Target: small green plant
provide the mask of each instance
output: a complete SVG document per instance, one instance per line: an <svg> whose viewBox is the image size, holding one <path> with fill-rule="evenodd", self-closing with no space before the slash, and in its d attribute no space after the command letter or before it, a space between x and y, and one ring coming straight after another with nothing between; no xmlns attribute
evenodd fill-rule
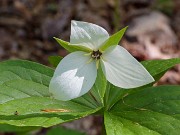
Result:
<svg viewBox="0 0 180 135"><path fill-rule="evenodd" d="M180 58L176 58L164 60L150 60L139 63L123 48L118 44L124 33L127 27L123 29L111 36L101 27L90 23L76 21L72 21L70 43L57 38L55 38L59 44L71 53L64 58L57 56L51 56L49 60L56 68L55 70L46 66L34 62L23 60L11 60L0 62L0 125L6 127L11 124L11 130L15 129L19 131L20 127L27 128L27 130L39 127L50 127L62 123L75 120L90 115L100 115L104 117L104 127L106 135L179 135L180 131L180 86L176 85L153 86L166 72L169 69L175 65L180 63Z"/></svg>

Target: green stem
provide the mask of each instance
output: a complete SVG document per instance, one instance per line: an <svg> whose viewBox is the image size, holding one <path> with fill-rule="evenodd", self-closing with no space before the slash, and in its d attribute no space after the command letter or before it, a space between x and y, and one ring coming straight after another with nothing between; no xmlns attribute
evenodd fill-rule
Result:
<svg viewBox="0 0 180 135"><path fill-rule="evenodd" d="M105 124L104 121L104 117L103 117L102 130L102 135L107 135L106 132Z"/></svg>
<svg viewBox="0 0 180 135"><path fill-rule="evenodd" d="M120 1L119 0L115 0L115 4L113 17L114 21L114 30L115 32L119 31L120 23L120 18L121 20L120 16L119 7L120 9L119 5L120 7Z"/></svg>

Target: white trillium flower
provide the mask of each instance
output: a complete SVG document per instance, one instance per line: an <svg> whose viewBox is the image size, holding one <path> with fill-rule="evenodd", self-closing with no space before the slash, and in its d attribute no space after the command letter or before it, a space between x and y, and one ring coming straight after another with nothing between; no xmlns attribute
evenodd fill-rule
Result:
<svg viewBox="0 0 180 135"><path fill-rule="evenodd" d="M62 59L55 71L50 83L49 90L52 94L54 98L60 100L64 100L64 101L73 99L81 96L88 92L92 88L97 76L97 71L98 63L100 62L103 72L107 80L114 85L123 88L133 88L145 85L150 83L154 81L153 77L149 73L127 50L122 47L118 45L111 46L101 53L100 48L109 38L109 35L106 30L99 26L91 23L76 21L71 21L71 29L70 44L78 46L83 46L90 49L92 53L86 54L88 52L78 51L71 53Z"/></svg>

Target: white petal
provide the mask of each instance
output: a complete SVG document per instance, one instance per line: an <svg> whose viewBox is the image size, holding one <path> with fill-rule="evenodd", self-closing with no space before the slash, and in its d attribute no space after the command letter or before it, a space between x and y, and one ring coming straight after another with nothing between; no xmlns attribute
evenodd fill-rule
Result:
<svg viewBox="0 0 180 135"><path fill-rule="evenodd" d="M70 43L73 44L81 45L93 50L98 50L98 49L109 37L109 35L105 29L97 25L90 23L78 21L71 21L71 30Z"/></svg>
<svg viewBox="0 0 180 135"><path fill-rule="evenodd" d="M130 54L127 50L120 46L112 46L111 48L110 46L102 56L103 58L101 61L101 65L104 73L108 81L114 85L119 87L126 88L133 88L145 85L146 84L148 84L154 81L153 77L152 77L146 69Z"/></svg>
<svg viewBox="0 0 180 135"><path fill-rule="evenodd" d="M68 55L63 59L57 67L55 71L54 75L50 83L49 90L52 95L55 99L64 100L64 101L69 100L74 98L79 97L84 94L88 92L91 88L95 82L96 77L97 75L97 71L95 61L93 61L89 63L86 63L89 61L90 57L91 56L87 56L83 55L86 53L82 52L78 51L79 52L75 52Z"/></svg>

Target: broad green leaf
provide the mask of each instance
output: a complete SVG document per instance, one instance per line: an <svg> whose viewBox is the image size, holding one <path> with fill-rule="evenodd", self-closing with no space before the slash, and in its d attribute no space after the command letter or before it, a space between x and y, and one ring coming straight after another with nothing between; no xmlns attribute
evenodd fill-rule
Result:
<svg viewBox="0 0 180 135"><path fill-rule="evenodd" d="M49 84L51 78L53 74L54 70L50 68L34 62L23 60L7 60L9 61L0 62L0 84L7 83L12 80L19 81L32 81L30 82L36 84L40 84L41 87L45 87L46 85L46 90L44 91L47 91L47 88ZM22 84L25 86L27 85L26 84ZM26 88L28 87L24 87Z"/></svg>
<svg viewBox="0 0 180 135"><path fill-rule="evenodd" d="M173 59L159 60L150 60L141 62L143 65L149 72L154 78L157 82L164 74L167 70L171 68L177 64L180 64L180 58L171 58Z"/></svg>
<svg viewBox="0 0 180 135"><path fill-rule="evenodd" d="M148 132L153 135L155 134L170 135L179 135L180 131L180 117L178 117L180 114L180 86L159 86L157 87L151 87L125 96L114 105L109 112L105 114L105 122L108 134L111 134L113 132L117 135L129 134L130 135L141 135L148 134ZM107 128L108 127L113 127L111 128Z"/></svg>
<svg viewBox="0 0 180 135"><path fill-rule="evenodd" d="M40 97L30 97L28 98L23 98L10 101L0 104L0 123L3 124L7 124L19 126L35 126L50 127L50 126L81 118L97 111L99 109L94 109L75 103L72 102L74 101L63 102L58 100L54 100L50 98ZM58 109L62 109L58 112L54 112L56 113L48 112L50 111L57 110ZM18 114L19 115L14 115L14 114L17 110Z"/></svg>
<svg viewBox="0 0 180 135"><path fill-rule="evenodd" d="M123 36L125 32L128 27L127 25L126 27L125 27L116 33L109 37L109 39L104 43L105 44L101 46L100 49L101 51L105 51L108 47L115 45L118 45L119 43L119 42Z"/></svg>
<svg viewBox="0 0 180 135"><path fill-rule="evenodd" d="M68 129L61 127L55 127L57 128L53 128L49 130L48 131L46 135L85 135L85 133L82 133L78 131L70 129Z"/></svg>
<svg viewBox="0 0 180 135"><path fill-rule="evenodd" d="M64 48L68 51L71 52L78 51L91 52L91 50L90 49L80 45L69 44L71 43L62 40L58 38L54 37L55 40Z"/></svg>
<svg viewBox="0 0 180 135"><path fill-rule="evenodd" d="M105 120L105 126L107 135L160 135L160 134L139 124L140 123L133 122L127 119L124 119L123 117L116 115L112 114L114 113L105 112L104 118Z"/></svg>
<svg viewBox="0 0 180 135"><path fill-rule="evenodd" d="M64 58L60 56L50 56L49 58L48 56L48 61L51 62L49 63L53 65L53 67L58 67L56 66L60 63L59 62Z"/></svg>
<svg viewBox="0 0 180 135"><path fill-rule="evenodd" d="M94 98L90 92L88 92L88 93L82 96L72 100L74 102L88 107L93 108L98 108L100 105Z"/></svg>
<svg viewBox="0 0 180 135"><path fill-rule="evenodd" d="M107 86L106 92L105 95L105 104L106 110L110 110L113 105L121 99L128 94L131 94L135 92L140 91L143 89L151 86L151 84L146 85L141 87L130 89L125 89L117 87L109 83Z"/></svg>
<svg viewBox="0 0 180 135"><path fill-rule="evenodd" d="M50 80L53 74L53 70L43 65L28 61L20 60L15 60L13 61L5 61L0 63L0 120L0 124L6 124L18 126L37 126L48 127L57 124L76 119L80 118L95 112L100 109L93 101L94 101L90 96L86 95L80 98L83 100L78 102L75 100L65 102L57 100L50 98L49 90L48 88ZM56 109L55 113L47 113L50 112ZM60 112L57 112L57 109L61 109ZM92 99L92 104L90 103Z"/></svg>
<svg viewBox="0 0 180 135"><path fill-rule="evenodd" d="M100 105L104 104L103 97L104 99L104 95L106 91L106 89L107 81L102 71L101 67L99 67L98 70L98 72L96 80L94 85L93 86L93 87L90 92L91 92L92 95L97 101Z"/></svg>
<svg viewBox="0 0 180 135"><path fill-rule="evenodd" d="M36 129L39 127L22 127L24 128L15 126L4 124L0 124L0 133L6 132L10 133L8 132L28 132Z"/></svg>

